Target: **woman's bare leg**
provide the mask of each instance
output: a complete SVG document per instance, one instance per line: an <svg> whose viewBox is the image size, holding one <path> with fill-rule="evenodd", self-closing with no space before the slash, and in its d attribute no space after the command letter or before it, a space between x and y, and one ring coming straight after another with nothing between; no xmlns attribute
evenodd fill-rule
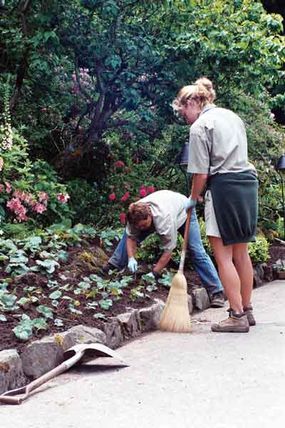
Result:
<svg viewBox="0 0 285 428"><path fill-rule="evenodd" d="M248 243L242 243L238 244L233 244L233 258L234 264L239 276L241 285L241 294L243 307L249 307L251 304L251 300L253 285L253 270L251 260L248 253Z"/></svg>
<svg viewBox="0 0 285 428"><path fill-rule="evenodd" d="M243 313L243 307L241 293L241 283L239 275L237 270L233 262L233 245L224 245L221 238L210 236L209 235L209 239L214 253L214 256L218 266L219 275L222 283L231 308L235 313L239 314Z"/></svg>

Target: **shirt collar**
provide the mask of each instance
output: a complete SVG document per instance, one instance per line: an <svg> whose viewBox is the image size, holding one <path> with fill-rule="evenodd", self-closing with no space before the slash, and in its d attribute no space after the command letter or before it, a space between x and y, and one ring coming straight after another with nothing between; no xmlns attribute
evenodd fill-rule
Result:
<svg viewBox="0 0 285 428"><path fill-rule="evenodd" d="M202 109L201 114L202 114L208 111L208 110L218 107L214 104L208 104Z"/></svg>

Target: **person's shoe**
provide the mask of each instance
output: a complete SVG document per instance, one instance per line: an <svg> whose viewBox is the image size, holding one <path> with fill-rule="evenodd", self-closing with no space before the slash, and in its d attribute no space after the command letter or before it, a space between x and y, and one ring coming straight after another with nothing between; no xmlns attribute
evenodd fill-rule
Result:
<svg viewBox="0 0 285 428"><path fill-rule="evenodd" d="M249 331L249 324L248 319L246 313L238 314L234 313L230 308L229 312L229 316L228 318L217 323L212 324L211 329L214 332L224 332L241 333L245 333Z"/></svg>
<svg viewBox="0 0 285 428"><path fill-rule="evenodd" d="M211 296L210 301L210 306L214 308L219 308L224 307L225 301L224 295L222 291L215 293Z"/></svg>
<svg viewBox="0 0 285 428"><path fill-rule="evenodd" d="M256 321L253 314L253 310L252 306L247 306L249 307L244 307L243 309L245 314L246 314L248 321L248 322L250 326L254 326L256 325Z"/></svg>

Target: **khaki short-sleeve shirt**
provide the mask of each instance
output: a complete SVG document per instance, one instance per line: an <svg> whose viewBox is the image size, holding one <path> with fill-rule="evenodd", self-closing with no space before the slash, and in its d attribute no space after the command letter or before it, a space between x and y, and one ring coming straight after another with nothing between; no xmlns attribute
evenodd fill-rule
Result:
<svg viewBox="0 0 285 428"><path fill-rule="evenodd" d="M246 129L243 122L239 116L230 110L216 107L213 103L205 107L199 117L193 124L190 129L189 159L187 171L190 173L204 174L213 175L217 173L240 172L251 170L255 170L254 166L248 162Z"/></svg>
<svg viewBox="0 0 285 428"><path fill-rule="evenodd" d="M167 190L159 190L139 200L138 202L148 203L152 214L154 230L159 236L161 240L163 250L171 252L177 246L177 230L185 223L187 215L184 207L187 197L179 193ZM139 237L140 231L127 224L126 231L128 236L135 239Z"/></svg>

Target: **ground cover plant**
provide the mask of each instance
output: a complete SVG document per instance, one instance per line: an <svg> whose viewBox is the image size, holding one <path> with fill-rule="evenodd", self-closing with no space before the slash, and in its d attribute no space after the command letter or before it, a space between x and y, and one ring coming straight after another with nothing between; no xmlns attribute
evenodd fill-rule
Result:
<svg viewBox="0 0 285 428"><path fill-rule="evenodd" d="M117 236L113 230L98 232L93 228L80 225L70 227L66 224L56 225L35 236L19 239L0 239L0 256L2 269L0 287L0 319L1 349L13 347L21 348L23 344L42 335L62 331L73 325L81 323L95 326L99 326L111 316L125 311L128 306L137 307L151 302L154 296L165 295L169 287L171 279L170 274L166 272L157 284L152 275L148 273L150 266L144 265L144 269L135 279L128 272L120 273L111 272L106 276L102 275L101 268L103 264L107 259L106 250L108 253L117 241Z"/></svg>
<svg viewBox="0 0 285 428"><path fill-rule="evenodd" d="M188 137L189 127L172 113L171 102L182 85L195 81L200 75L206 75L216 84L218 105L230 108L239 114L246 124L250 159L259 173L259 218L257 243L249 246L253 263L283 260L282 246L274 246L275 239L284 238L281 180L274 167L276 159L285 151L284 126L277 122L272 112L278 110L284 117L284 61L285 55L284 32L281 15L266 13L261 1L233 0L163 0L154 2L125 0L37 0L13 0L0 3L1 40L0 45L0 302L0 326L1 346L24 346L31 340L81 322L96 326L131 305L145 305L155 296L165 297L168 291L171 269L157 284L148 274L160 248L154 238L140 248L141 271L135 279L126 272L112 272L105 278L100 273L100 267L117 241L117 228L124 226L127 207L132 202L158 189L168 189L189 194L189 186L185 170L177 164L178 155ZM189 287L200 282L188 265ZM178 267L179 249L174 253L172 268ZM211 251L204 234L204 225L201 219L201 228L205 247ZM200 205L197 209L200 219L204 216ZM266 261L269 241L271 258Z"/></svg>
<svg viewBox="0 0 285 428"><path fill-rule="evenodd" d="M92 227L79 224L73 227L66 221L41 231L36 235L20 238L0 237L0 260L1 268L0 291L0 321L1 349L15 348L21 351L28 343L45 335L59 333L74 325L83 324L100 328L112 316L125 312L130 308L140 308L151 304L155 298L166 299L173 274L177 271L179 256L179 248L172 261L159 280L155 280L151 273L151 268L159 252L158 243L151 237L146 240L140 249L138 255L140 267L138 274L134 277L126 270L120 272L110 271L107 275L102 273L101 268L117 243L122 230L116 231L112 229L99 231ZM254 262L260 261L272 264L284 257L285 248L281 246L271 246L269 262L268 259L268 244L265 238L260 238L252 247L251 252ZM189 294L193 288L201 285L200 279L191 267L191 260L187 259L185 273L188 282Z"/></svg>

